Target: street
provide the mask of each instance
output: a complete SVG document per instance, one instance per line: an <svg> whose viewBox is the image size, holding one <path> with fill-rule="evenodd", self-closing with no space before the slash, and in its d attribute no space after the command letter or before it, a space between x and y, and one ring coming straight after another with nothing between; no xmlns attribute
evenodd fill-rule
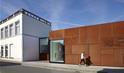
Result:
<svg viewBox="0 0 124 73"><path fill-rule="evenodd" d="M59 71L55 70L45 69L39 68L29 67L18 65L14 66L8 66L0 67L0 73L75 73L73 72Z"/></svg>
<svg viewBox="0 0 124 73"><path fill-rule="evenodd" d="M78 73L76 72L72 72L57 70L45 69L41 68L31 67L23 66L15 63L1 62L0 63L0 73Z"/></svg>
<svg viewBox="0 0 124 73"><path fill-rule="evenodd" d="M25 66L18 63L14 63L2 61L0 61L0 73L124 73L124 69L114 69L104 68L103 70L99 71L98 72L96 68L96 72L94 69L93 71L91 67L89 70L78 71L80 70L67 70L69 69L64 70L60 69L62 70L59 70L55 68L54 69L42 68L37 67Z"/></svg>

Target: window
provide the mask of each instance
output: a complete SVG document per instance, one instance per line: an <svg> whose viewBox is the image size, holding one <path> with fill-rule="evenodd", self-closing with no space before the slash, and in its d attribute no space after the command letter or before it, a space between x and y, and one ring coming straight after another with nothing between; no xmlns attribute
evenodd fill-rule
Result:
<svg viewBox="0 0 124 73"><path fill-rule="evenodd" d="M21 22L18 21L16 22L15 23L15 35L18 35L20 32L20 24L19 23Z"/></svg>
<svg viewBox="0 0 124 73"><path fill-rule="evenodd" d="M5 38L4 37L4 29L2 27L1 32L1 39Z"/></svg>
<svg viewBox="0 0 124 73"><path fill-rule="evenodd" d="M41 38L40 41L40 53L48 53L48 38Z"/></svg>
<svg viewBox="0 0 124 73"><path fill-rule="evenodd" d="M62 40L51 40L50 43L50 61L53 62L59 62L63 63L64 61L64 41Z"/></svg>
<svg viewBox="0 0 124 73"><path fill-rule="evenodd" d="M2 45L1 47L1 57L3 57L3 49L4 49Z"/></svg>
<svg viewBox="0 0 124 73"><path fill-rule="evenodd" d="M9 31L10 37L14 36L14 28L12 23L10 26L10 33Z"/></svg>
<svg viewBox="0 0 124 73"><path fill-rule="evenodd" d="M9 26L5 27L5 38L9 37L8 36L8 27Z"/></svg>
<svg viewBox="0 0 124 73"><path fill-rule="evenodd" d="M8 46L6 44L5 49L5 57L8 57Z"/></svg>
<svg viewBox="0 0 124 73"><path fill-rule="evenodd" d="M14 59L15 55L15 51L14 46L15 45L11 44L9 46L9 57L12 59Z"/></svg>

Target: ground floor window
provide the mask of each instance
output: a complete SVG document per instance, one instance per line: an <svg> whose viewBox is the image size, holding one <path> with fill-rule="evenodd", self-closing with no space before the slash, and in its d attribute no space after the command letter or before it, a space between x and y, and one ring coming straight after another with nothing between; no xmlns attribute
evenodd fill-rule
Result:
<svg viewBox="0 0 124 73"><path fill-rule="evenodd" d="M15 45L11 44L9 46L9 58L13 59L15 57L15 53L14 46Z"/></svg>
<svg viewBox="0 0 124 73"><path fill-rule="evenodd" d="M50 43L50 61L53 62L64 62L64 41L62 40L51 40Z"/></svg>
<svg viewBox="0 0 124 73"><path fill-rule="evenodd" d="M4 49L2 45L1 48L1 57L3 57Z"/></svg>
<svg viewBox="0 0 124 73"><path fill-rule="evenodd" d="M5 44L7 45L2 45L0 49L0 57L3 58L14 58L15 54L15 50L14 49L13 44Z"/></svg>
<svg viewBox="0 0 124 73"><path fill-rule="evenodd" d="M5 57L8 57L8 46L6 44L5 49Z"/></svg>

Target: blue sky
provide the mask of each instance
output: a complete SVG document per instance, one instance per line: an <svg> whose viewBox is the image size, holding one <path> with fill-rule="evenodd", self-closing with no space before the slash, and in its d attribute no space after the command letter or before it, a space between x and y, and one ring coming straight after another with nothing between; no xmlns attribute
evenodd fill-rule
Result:
<svg viewBox="0 0 124 73"><path fill-rule="evenodd" d="M23 8L29 11L34 13L39 16L48 20L52 22L52 29L54 30L66 28L81 26L97 24L111 22L120 21L124 20L124 0L0 0L0 20L4 19L4 18L18 10L18 9Z"/></svg>

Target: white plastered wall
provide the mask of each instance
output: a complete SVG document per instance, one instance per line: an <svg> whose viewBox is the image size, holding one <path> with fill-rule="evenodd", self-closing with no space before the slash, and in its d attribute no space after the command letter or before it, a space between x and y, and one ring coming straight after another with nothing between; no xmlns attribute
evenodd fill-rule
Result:
<svg viewBox="0 0 124 73"><path fill-rule="evenodd" d="M8 26L13 23L13 25L16 21L20 21L20 34L18 35L14 35L14 36L2 39L0 39L0 46L3 46L4 48L4 57L5 55L5 45L9 46L8 47L8 58L0 58L1 59L7 60L18 61L22 61L22 45L23 47L22 40L22 15L20 12L20 14L16 16L11 19L10 19L4 23L0 25L0 29L3 28L7 27L6 26L10 27ZM10 45L13 45L13 48L10 47ZM0 49L1 51L1 47ZM9 33L9 30L8 31Z"/></svg>

